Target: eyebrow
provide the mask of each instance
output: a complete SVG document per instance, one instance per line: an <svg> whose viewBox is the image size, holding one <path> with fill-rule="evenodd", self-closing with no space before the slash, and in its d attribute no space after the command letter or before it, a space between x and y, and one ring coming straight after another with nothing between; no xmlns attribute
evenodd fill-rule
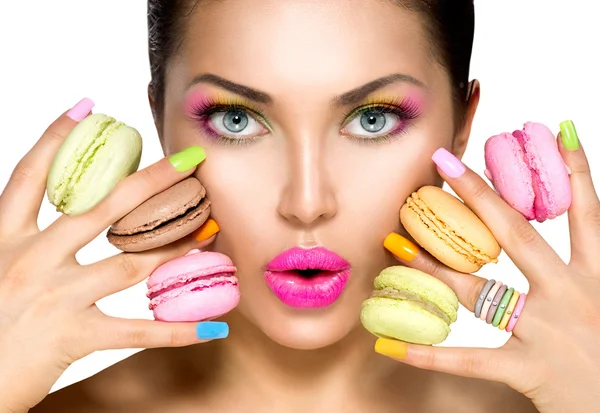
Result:
<svg viewBox="0 0 600 413"><path fill-rule="evenodd" d="M228 80L213 74L202 74L194 78L189 86L191 87L199 83L208 83L225 89L233 93L262 104L269 105L273 102L273 98L266 93L257 90Z"/></svg>
<svg viewBox="0 0 600 413"><path fill-rule="evenodd" d="M421 88L427 89L426 85L418 79L406 74L392 74L367 83L341 95L334 98L334 103L338 106L348 106L363 101L367 96L375 91L393 83L400 82L412 84ZM228 80L219 76L212 74L203 74L195 77L191 82L189 88L200 83L206 83L214 85L251 100L262 104L269 105L273 103L273 99L269 94Z"/></svg>
<svg viewBox="0 0 600 413"><path fill-rule="evenodd" d="M408 83L424 89L427 89L426 85L419 80L409 75L403 74L393 74L386 76L367 83L341 95L335 98L335 103L340 106L346 106L358 103L364 100L371 93L388 85L398 82Z"/></svg>

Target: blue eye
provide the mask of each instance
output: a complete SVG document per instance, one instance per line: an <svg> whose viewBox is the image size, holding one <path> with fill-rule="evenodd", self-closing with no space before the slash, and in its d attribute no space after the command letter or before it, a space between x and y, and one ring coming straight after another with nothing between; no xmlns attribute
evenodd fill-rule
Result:
<svg viewBox="0 0 600 413"><path fill-rule="evenodd" d="M216 112L209 116L208 121L210 125L217 133L228 136L241 137L246 137L258 135L265 133L265 128L255 119L244 110L235 108L237 109Z"/></svg>
<svg viewBox="0 0 600 413"><path fill-rule="evenodd" d="M233 133L237 133L242 131L246 128L249 123L248 115L239 109L235 111L228 111L223 117L222 123L225 128L229 131Z"/></svg>
<svg viewBox="0 0 600 413"><path fill-rule="evenodd" d="M363 112L360 118L360 123L363 129L368 132L375 133L379 132L385 127L386 123L386 118L385 114L375 110L369 110L364 112Z"/></svg>
<svg viewBox="0 0 600 413"><path fill-rule="evenodd" d="M368 109L358 114L348 123L344 129L345 132L354 136L358 136L368 138L376 137L390 133L392 131L397 130L402 123L401 117L396 114L377 109Z"/></svg>

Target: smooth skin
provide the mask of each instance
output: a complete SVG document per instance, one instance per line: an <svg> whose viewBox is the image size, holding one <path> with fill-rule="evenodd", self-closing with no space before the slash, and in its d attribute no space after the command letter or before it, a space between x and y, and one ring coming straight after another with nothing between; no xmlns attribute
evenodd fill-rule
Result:
<svg viewBox="0 0 600 413"><path fill-rule="evenodd" d="M86 380L48 396L32 412L263 412L466 412L535 412L532 402L506 384L414 368L373 352L374 338L359 323L360 304L372 293L374 275L398 261L381 244L391 231L401 232L397 213L409 194L422 185L443 183L430 157L441 146L462 157L479 98L479 86L475 83L465 127L454 130L450 84L446 73L431 57L430 44L419 18L391 2L370 0L322 1L290 0L205 1L186 20L188 25L181 53L169 63L164 118L156 119L164 152L170 155L197 144L205 148L207 158L195 173L210 193L215 219L222 228L210 248L230 256L238 269L242 299L237 309L224 317L230 327L229 337L201 345L145 350ZM122 321L100 317L104 324L87 315L98 312L92 303L100 297L143 280L159 262L178 254L177 246L133 257L125 254L83 268L76 265L73 254L118 217L159 190L182 178L164 161L149 169L163 174L138 173L126 179L98 209L76 218L63 217L40 235L35 228L36 211L43 196L43 180L58 142L73 125L63 118L61 134L50 133L42 145L53 149L21 164L0 202L0 216L4 217L0 239L0 311L11 316L1 318L0 335L0 363L20 367L1 370L0 399L16 412L41 400L59 374L72 360L98 347L157 347L171 340L150 339L152 326L167 327L149 322L120 336ZM349 260L353 268L350 281L338 302L328 308L309 311L292 309L282 304L265 285L262 269L274 256L293 245L323 245ZM271 95L271 105L258 104L270 123L264 136L249 146L216 144L186 110L189 85L197 75L211 73ZM365 99L343 107L334 106L335 98L375 79L395 73L406 73L426 84L426 89L396 81L375 93L387 100L422 94L423 112L399 139L377 145L361 145L342 133L344 114L366 103ZM552 362L557 373L595 380L594 357L583 367L571 367L564 354L577 354L578 348L557 348L543 339L536 354L518 353L515 360L544 360L522 377L534 380L544 375L537 370ZM536 300L534 287L524 313L538 314L542 304L555 314L562 311L554 297L540 293ZM469 275L453 275L451 286L464 297L478 292ZM239 99L236 94L205 82L192 88L205 95ZM193 343L191 327L173 335L170 327L161 331L182 345ZM546 374L535 401L552 396L556 378ZM540 258L532 257L519 266L528 275ZM571 339L552 323L557 345ZM585 321L598 320L598 308L590 306ZM558 403L545 411L577 411ZM516 250L535 246L530 242L510 246ZM577 392L577 379L564 386ZM57 340L59 334L82 339ZM115 205L112 217L102 215ZM570 295L567 305L579 298ZM130 338L114 344L117 337ZM29 378L22 388L21 377Z"/></svg>

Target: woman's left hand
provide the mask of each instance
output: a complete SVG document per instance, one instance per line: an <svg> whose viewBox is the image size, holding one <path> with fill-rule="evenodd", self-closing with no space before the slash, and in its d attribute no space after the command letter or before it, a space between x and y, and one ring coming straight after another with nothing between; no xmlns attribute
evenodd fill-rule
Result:
<svg viewBox="0 0 600 413"><path fill-rule="evenodd" d="M440 175L490 229L504 250L528 280L530 285L525 307L511 337L503 347L495 349L429 347L381 339L384 343L377 346L381 352L416 367L463 376L503 382L530 398L539 410L544 413L589 412L600 410L600 203L594 188L586 155L581 147L570 151L563 146L559 139L559 147L565 163L571 169L572 204L568 212L571 247L571 260L567 265L521 214L505 203L483 179L448 153L445 162L437 162ZM456 292L460 301L468 310L473 312L481 290L488 280L477 276L457 272L440 263L424 251L419 251L410 261L400 260L408 266L417 268L442 280Z"/></svg>

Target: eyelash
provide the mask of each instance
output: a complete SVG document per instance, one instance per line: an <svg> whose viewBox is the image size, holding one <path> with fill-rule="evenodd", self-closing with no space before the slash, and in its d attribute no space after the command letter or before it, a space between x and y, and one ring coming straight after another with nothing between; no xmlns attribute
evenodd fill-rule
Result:
<svg viewBox="0 0 600 413"><path fill-rule="evenodd" d="M363 145L374 145L383 144L401 138L408 130L411 125L411 121L415 120L420 114L420 107L412 98L406 98L402 100L394 99L383 99L373 99L360 107L352 110L344 116L344 127L353 119L367 112L372 111L396 115L400 120L400 125L391 131L384 135L373 138L366 138L354 135L345 135L350 141Z"/></svg>
<svg viewBox="0 0 600 413"><path fill-rule="evenodd" d="M210 117L216 113L238 110L245 112L250 116L263 123L268 124L265 114L259 109L254 107L248 102L238 100L226 99L214 99L210 97L205 99L194 102L190 108L191 117L193 121L198 122L201 128L201 132L208 134L213 141L218 145L247 145L263 137L259 136L248 138L238 139L225 136L216 131L209 125Z"/></svg>
<svg viewBox="0 0 600 413"><path fill-rule="evenodd" d="M374 99L361 106L350 111L344 116L343 127L347 125L349 121L369 111L375 111L396 115L400 120L400 126L384 135L373 138L365 138L360 136L348 134L344 135L351 141L363 145L376 145L386 143L401 137L406 133L412 121L420 115L419 105L409 97L402 100L394 99ZM194 102L190 110L192 120L199 123L202 132L207 133L216 145L248 145L260 139L263 135L247 138L232 138L221 134L214 130L209 124L211 116L216 113L237 110L243 111L256 120L268 125L265 114L259 109L247 102L238 100L206 98L202 100Z"/></svg>

